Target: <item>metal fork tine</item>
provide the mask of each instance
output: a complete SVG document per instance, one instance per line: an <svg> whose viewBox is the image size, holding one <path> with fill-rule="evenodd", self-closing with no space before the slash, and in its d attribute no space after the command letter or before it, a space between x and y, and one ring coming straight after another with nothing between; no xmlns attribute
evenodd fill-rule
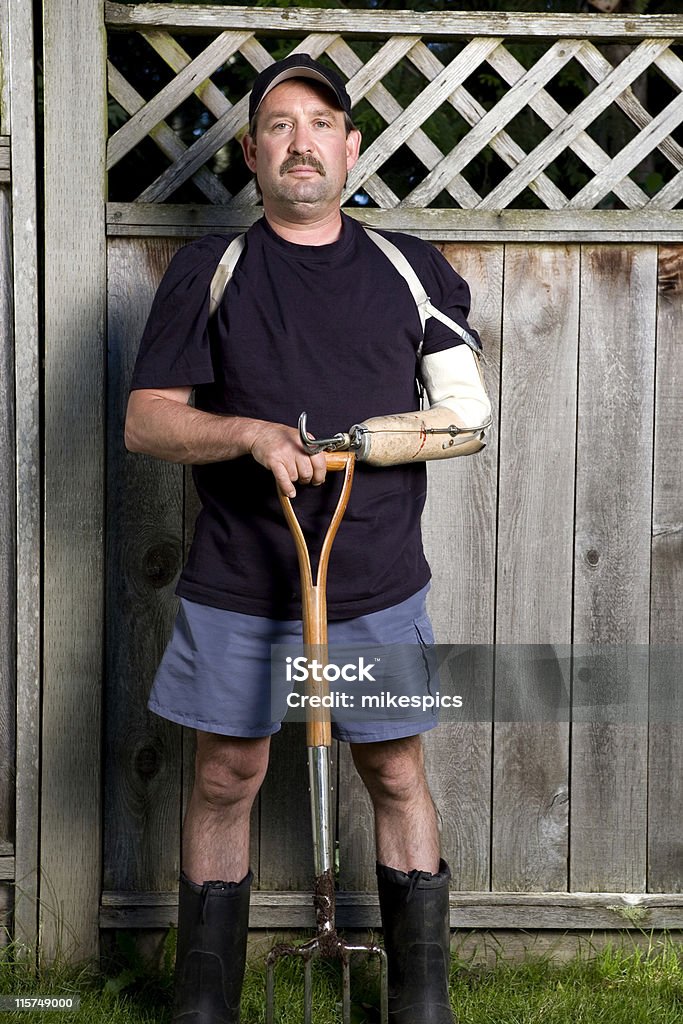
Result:
<svg viewBox="0 0 683 1024"><path fill-rule="evenodd" d="M343 1024L351 1024L351 992L350 969L350 958L347 956L342 956L342 990Z"/></svg>
<svg viewBox="0 0 683 1024"><path fill-rule="evenodd" d="M378 953L380 960L380 1024L388 1024L388 964L386 950L379 948Z"/></svg>
<svg viewBox="0 0 683 1024"><path fill-rule="evenodd" d="M312 1016L312 996L311 973L311 966L312 962L310 958L306 957L304 961L304 1024L311 1024Z"/></svg>
<svg viewBox="0 0 683 1024"><path fill-rule="evenodd" d="M268 960L267 965L266 992L266 1024L274 1024L274 963Z"/></svg>

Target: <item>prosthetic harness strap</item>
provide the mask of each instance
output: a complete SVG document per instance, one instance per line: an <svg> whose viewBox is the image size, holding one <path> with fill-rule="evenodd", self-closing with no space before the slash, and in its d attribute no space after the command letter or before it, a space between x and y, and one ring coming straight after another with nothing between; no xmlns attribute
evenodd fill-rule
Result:
<svg viewBox="0 0 683 1024"><path fill-rule="evenodd" d="M481 348L475 338L455 321L432 305L428 296L418 276L409 262L399 248L383 236L372 230L364 227L366 234L384 254L403 278L410 290L417 308L420 319L423 335L425 328L426 321L430 316L435 318L455 332L475 353L480 354ZM422 344L420 344L417 355L419 359L422 351Z"/></svg>
<svg viewBox="0 0 683 1024"><path fill-rule="evenodd" d="M454 331L476 354L480 355L481 347L473 336L455 321L432 305L420 280L410 263L397 246L376 232L365 227L366 235L390 261L398 273L405 281L413 297L420 319L423 335L427 318L433 317ZM209 315L213 316L216 312L245 245L243 233L234 238L223 254L211 281ZM417 353L418 360L422 353L422 342Z"/></svg>
<svg viewBox="0 0 683 1024"><path fill-rule="evenodd" d="M210 284L210 297L209 312L210 318L215 314L220 304L226 288L245 245L245 236L242 234L233 239L223 254L219 262Z"/></svg>

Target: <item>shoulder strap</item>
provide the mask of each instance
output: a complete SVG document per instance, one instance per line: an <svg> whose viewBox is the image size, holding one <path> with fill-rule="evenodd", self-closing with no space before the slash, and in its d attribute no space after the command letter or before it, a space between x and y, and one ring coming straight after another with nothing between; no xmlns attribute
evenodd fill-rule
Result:
<svg viewBox="0 0 683 1024"><path fill-rule="evenodd" d="M475 353L480 354L481 348L475 338L455 321L432 305L418 276L409 262L400 249L383 236L365 226L365 233L378 247L390 261L398 272L404 279L410 290L418 310L423 333L426 321L429 317L433 317L454 331ZM417 357L421 355L421 345Z"/></svg>
<svg viewBox="0 0 683 1024"><path fill-rule="evenodd" d="M242 233L232 240L221 258L211 281L210 288L209 316L212 317L216 312L220 304L229 281L244 247L244 237Z"/></svg>
<svg viewBox="0 0 683 1024"><path fill-rule="evenodd" d="M455 321L432 305L420 280L410 263L398 247L377 232L365 227L366 234L389 260L410 289L419 315L423 334L427 318L433 317L451 329L474 351L479 354L481 349L475 338ZM218 309L226 288L245 245L244 235L240 234L233 239L221 257L210 284L210 296L209 315L213 316ZM417 358L421 356L421 344Z"/></svg>

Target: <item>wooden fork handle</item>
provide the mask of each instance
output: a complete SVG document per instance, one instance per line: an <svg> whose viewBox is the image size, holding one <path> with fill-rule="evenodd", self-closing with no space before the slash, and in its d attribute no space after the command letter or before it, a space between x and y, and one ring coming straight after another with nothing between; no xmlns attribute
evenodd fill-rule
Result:
<svg viewBox="0 0 683 1024"><path fill-rule="evenodd" d="M355 461L355 455L350 452L325 452L328 471L345 471L337 504L322 544L318 565L317 578L313 581L310 557L306 541L290 500L287 496L279 492L280 501L296 547L301 583L303 636L305 648L314 649L311 654L324 665L327 659L327 620L326 589L327 571L332 545L347 506L352 486ZM312 709L307 704L307 746L331 746L331 729L329 709L321 708ZM325 680L316 681L309 679L307 693L323 697L329 692Z"/></svg>

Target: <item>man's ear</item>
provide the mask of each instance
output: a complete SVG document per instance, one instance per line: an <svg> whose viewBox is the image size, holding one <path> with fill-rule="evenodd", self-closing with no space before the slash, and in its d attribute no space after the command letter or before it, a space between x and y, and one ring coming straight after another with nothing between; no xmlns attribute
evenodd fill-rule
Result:
<svg viewBox="0 0 683 1024"><path fill-rule="evenodd" d="M244 157L247 166L252 173L255 173L256 169L256 141L250 134L246 133L242 136L241 144Z"/></svg>
<svg viewBox="0 0 683 1024"><path fill-rule="evenodd" d="M361 134L358 129L354 129L348 133L346 139L347 167L347 171L351 170L358 160L360 151L361 141Z"/></svg>

